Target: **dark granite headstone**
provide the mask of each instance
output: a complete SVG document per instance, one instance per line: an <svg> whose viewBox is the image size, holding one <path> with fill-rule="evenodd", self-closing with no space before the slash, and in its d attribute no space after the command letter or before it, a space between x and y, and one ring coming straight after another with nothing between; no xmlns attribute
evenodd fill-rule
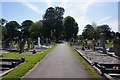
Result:
<svg viewBox="0 0 120 80"><path fill-rule="evenodd" d="M95 40L93 38L92 45L92 50L95 51Z"/></svg>
<svg viewBox="0 0 120 80"><path fill-rule="evenodd" d="M27 50L31 49L30 48L30 39L29 37L27 43L28 45Z"/></svg>
<svg viewBox="0 0 120 80"><path fill-rule="evenodd" d="M120 57L120 39L114 39L113 43L115 44L113 46L115 54L116 55Z"/></svg>
<svg viewBox="0 0 120 80"><path fill-rule="evenodd" d="M100 47L106 48L105 47L106 35L105 33L101 33L100 36Z"/></svg>

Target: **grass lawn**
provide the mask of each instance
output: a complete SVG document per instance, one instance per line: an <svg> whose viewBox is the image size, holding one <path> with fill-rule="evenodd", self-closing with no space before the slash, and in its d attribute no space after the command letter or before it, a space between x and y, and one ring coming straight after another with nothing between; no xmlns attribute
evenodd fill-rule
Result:
<svg viewBox="0 0 120 80"><path fill-rule="evenodd" d="M31 69L36 65L34 64L36 64L40 61L51 51L59 44L56 44L56 45L51 48L50 48L46 51L45 51L40 54L26 55L22 54L18 54L14 52L10 53L0 53L4 56L3 59L21 59L23 56L25 59L25 63L24 63L21 65L17 67L12 71L6 75L1 78L3 80L11 80L9 79L14 80L18 80L23 76Z"/></svg>
<svg viewBox="0 0 120 80"><path fill-rule="evenodd" d="M85 67L84 68L90 75L93 80L100 80L100 77L89 68L87 64L81 57L74 49L76 48L80 48L78 47L71 47L68 43L68 45L72 50L73 52L77 57L80 62L81 63L83 63L81 64Z"/></svg>

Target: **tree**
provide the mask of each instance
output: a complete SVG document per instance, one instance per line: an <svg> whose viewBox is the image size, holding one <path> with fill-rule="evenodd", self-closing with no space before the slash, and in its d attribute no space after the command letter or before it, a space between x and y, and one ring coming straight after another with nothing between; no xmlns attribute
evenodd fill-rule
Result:
<svg viewBox="0 0 120 80"><path fill-rule="evenodd" d="M29 20L25 20L25 22L24 20L21 27L21 31L24 39L28 39L30 36L30 34L29 29L33 22L34 21Z"/></svg>
<svg viewBox="0 0 120 80"><path fill-rule="evenodd" d="M63 20L64 8L60 7L58 7L52 8L54 7L49 7L46 11L44 15L43 16L43 22L44 20L43 24L45 32L48 32L45 34L49 34L45 36L49 38L53 37L52 36L56 38L57 40L58 41L63 29L63 24L62 26Z"/></svg>
<svg viewBox="0 0 120 80"><path fill-rule="evenodd" d="M91 41L94 37L95 39L95 31L92 25L88 24L87 24L84 29L82 33L83 37L86 39L91 39Z"/></svg>
<svg viewBox="0 0 120 80"><path fill-rule="evenodd" d="M7 32L7 37L5 38L10 38L8 39L13 40L16 36L17 38L18 34L19 30L17 29L21 26L15 21L11 21L5 25Z"/></svg>
<svg viewBox="0 0 120 80"><path fill-rule="evenodd" d="M7 23L7 20L2 18L0 19L0 36L2 36L2 37L0 37L0 40L4 39L4 36L6 32L6 30L4 26L5 23ZM1 38L3 38L1 39ZM1 44L1 43L0 43Z"/></svg>
<svg viewBox="0 0 120 80"><path fill-rule="evenodd" d="M9 46L9 42L15 40L13 39L17 39L16 38L19 34L19 30L17 29L21 26L15 21L11 21L7 23L6 24L4 28L3 27L3 31L4 39L3 39L5 42L5 46L8 47Z"/></svg>
<svg viewBox="0 0 120 80"><path fill-rule="evenodd" d="M70 16L68 16L64 18L64 26L66 39L68 42L68 38L69 39L76 36L78 32L78 24L76 23L74 18Z"/></svg>
<svg viewBox="0 0 120 80"><path fill-rule="evenodd" d="M37 39L38 37L42 37L43 32L42 34L43 31L42 30L43 26L41 21L39 21L35 23L32 23L31 27L29 29L31 38L33 39Z"/></svg>
<svg viewBox="0 0 120 80"><path fill-rule="evenodd" d="M99 35L101 33L106 33L107 40L108 39L112 38L111 37L111 33L110 35L111 31L111 27L110 29L109 25L105 24L106 25L101 25L97 27L97 34Z"/></svg>

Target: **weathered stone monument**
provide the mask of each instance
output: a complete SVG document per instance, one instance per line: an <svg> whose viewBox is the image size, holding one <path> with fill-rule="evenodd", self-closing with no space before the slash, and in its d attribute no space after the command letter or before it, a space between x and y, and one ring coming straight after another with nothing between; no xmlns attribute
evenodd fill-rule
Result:
<svg viewBox="0 0 120 80"><path fill-rule="evenodd" d="M19 44L20 49L19 53L22 54L20 53L24 52L24 50L25 40L22 39L20 42L20 46Z"/></svg>
<svg viewBox="0 0 120 80"><path fill-rule="evenodd" d="M104 33L100 33L100 47L104 48L102 50L103 52L101 53L106 54L107 52L106 51L105 44L106 38L106 34Z"/></svg>
<svg viewBox="0 0 120 80"><path fill-rule="evenodd" d="M13 50L14 48L13 44L15 43L12 41L11 42L11 43L9 47L10 50Z"/></svg>
<svg viewBox="0 0 120 80"><path fill-rule="evenodd" d="M45 41L47 46L48 46L48 39L46 37Z"/></svg>
<svg viewBox="0 0 120 80"><path fill-rule="evenodd" d="M115 38L113 42L115 44L113 46L115 54L116 55L120 57L120 39Z"/></svg>
<svg viewBox="0 0 120 80"><path fill-rule="evenodd" d="M29 37L27 43L28 45L27 50L31 49L30 48L30 39Z"/></svg>
<svg viewBox="0 0 120 80"><path fill-rule="evenodd" d="M34 47L34 41L32 41L32 50Z"/></svg>
<svg viewBox="0 0 120 80"><path fill-rule="evenodd" d="M40 40L41 40L39 36L38 39L38 46L35 48L41 48Z"/></svg>
<svg viewBox="0 0 120 80"><path fill-rule="evenodd" d="M100 47L106 48L105 47L106 35L105 33L100 33Z"/></svg>
<svg viewBox="0 0 120 80"><path fill-rule="evenodd" d="M92 50L95 51L95 39L93 39L92 44Z"/></svg>

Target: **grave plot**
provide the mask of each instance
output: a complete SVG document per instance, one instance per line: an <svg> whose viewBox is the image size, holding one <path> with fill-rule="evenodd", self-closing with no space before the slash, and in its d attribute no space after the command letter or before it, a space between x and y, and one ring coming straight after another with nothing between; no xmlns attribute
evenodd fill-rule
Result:
<svg viewBox="0 0 120 80"><path fill-rule="evenodd" d="M24 57L20 59L0 59L0 77L3 76L12 70L17 66L24 62L25 62L25 58Z"/></svg>
<svg viewBox="0 0 120 80"><path fill-rule="evenodd" d="M34 49L21 53L22 54L39 54L43 52L44 51L49 50L46 48L42 48L44 49ZM19 53L18 52L18 54L19 54Z"/></svg>
<svg viewBox="0 0 120 80"><path fill-rule="evenodd" d="M120 80L120 63L99 63L96 61L95 63L94 61L94 65L100 70L102 74L106 74L110 76L108 77L114 80Z"/></svg>
<svg viewBox="0 0 120 80"><path fill-rule="evenodd" d="M86 50L84 51L76 49L80 54L81 52L81 54L92 62L93 65L95 61L98 61L100 63L104 63L102 62L107 63L119 63L120 61L120 60L112 56L110 56L107 54L102 54L102 53L90 50Z"/></svg>
<svg viewBox="0 0 120 80"><path fill-rule="evenodd" d="M87 50L89 49L84 50L84 51L81 49L75 49L79 54L93 66L95 66L100 70L102 74L106 73L108 75L116 79L117 78L119 80L120 78L120 59L116 58L115 57L108 54L104 54L97 51Z"/></svg>

